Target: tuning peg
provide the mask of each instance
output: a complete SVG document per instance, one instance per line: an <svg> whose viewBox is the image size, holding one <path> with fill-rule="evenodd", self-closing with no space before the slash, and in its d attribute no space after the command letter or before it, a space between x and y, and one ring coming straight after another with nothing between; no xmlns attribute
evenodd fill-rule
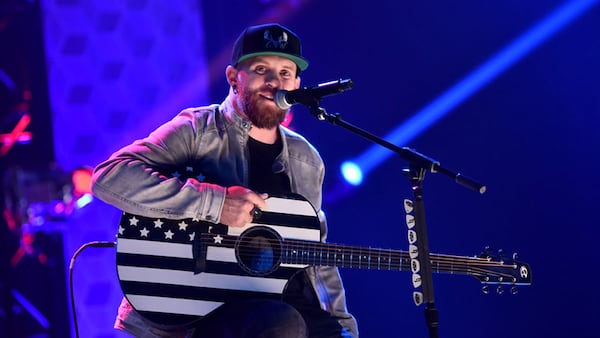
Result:
<svg viewBox="0 0 600 338"><path fill-rule="evenodd" d="M518 293L518 289L517 286L513 286L512 288L511 286L511 294L515 295L516 294Z"/></svg>
<svg viewBox="0 0 600 338"><path fill-rule="evenodd" d="M518 254L515 252L514 254L513 252L512 259L516 261L518 258Z"/></svg>
<svg viewBox="0 0 600 338"><path fill-rule="evenodd" d="M504 256L504 251L503 249L499 249L498 252L498 256L501 258L505 257Z"/></svg>
<svg viewBox="0 0 600 338"><path fill-rule="evenodd" d="M498 294L502 294L504 291L504 289L502 285L499 285L496 290L496 291Z"/></svg>
<svg viewBox="0 0 600 338"><path fill-rule="evenodd" d="M485 284L482 288L482 292L485 294L489 294L489 285Z"/></svg>

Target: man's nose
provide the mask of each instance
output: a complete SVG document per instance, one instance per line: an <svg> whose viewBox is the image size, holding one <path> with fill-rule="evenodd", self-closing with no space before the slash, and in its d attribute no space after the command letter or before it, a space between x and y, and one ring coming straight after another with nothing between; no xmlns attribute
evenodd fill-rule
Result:
<svg viewBox="0 0 600 338"><path fill-rule="evenodd" d="M278 88L280 83L280 79L279 78L275 72L269 72L266 77L266 83L268 87L273 88Z"/></svg>

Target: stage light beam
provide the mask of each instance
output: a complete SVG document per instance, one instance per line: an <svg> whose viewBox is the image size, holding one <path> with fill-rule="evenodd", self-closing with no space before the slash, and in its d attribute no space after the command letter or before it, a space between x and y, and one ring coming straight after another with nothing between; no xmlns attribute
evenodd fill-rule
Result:
<svg viewBox="0 0 600 338"><path fill-rule="evenodd" d="M530 52L593 6L599 0L572 0L563 4L483 64L470 73L441 95L400 125L384 138L389 142L401 146L414 138L447 114L454 108L470 97ZM340 168L342 175L346 181L353 185L359 185L363 178L367 176L374 168L378 166L393 153L385 148L375 145L352 160L344 162ZM346 172L361 172L360 180Z"/></svg>

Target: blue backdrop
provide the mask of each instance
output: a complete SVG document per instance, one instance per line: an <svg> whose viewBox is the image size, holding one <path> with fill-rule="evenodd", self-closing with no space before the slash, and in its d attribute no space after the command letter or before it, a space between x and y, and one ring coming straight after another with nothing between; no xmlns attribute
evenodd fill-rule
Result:
<svg viewBox="0 0 600 338"><path fill-rule="evenodd" d="M157 5L160 1L99 2L95 5L47 0L46 9L76 6L84 18L75 22L85 28L86 16L96 24L85 30L94 62L111 52L103 72L87 78L88 86L109 86L110 100L95 97L96 89L76 87L75 96L55 91L50 100L63 129L82 122L66 113L76 104L89 103L87 110L95 117L86 121L97 129L76 140L55 132L56 149L61 149L58 159L65 168L96 164L116 149L171 118L180 108L222 101L227 89L224 73L232 43L244 26L276 20L294 29L303 39L304 53L312 64L302 76L304 86L341 78L351 78L355 84L354 90L322 101L327 111L341 113L345 120L382 137L400 126L421 130L397 146L408 146L440 161L443 166L461 172L486 184L489 190L482 196L439 174L426 174L424 189L430 251L440 253L474 256L486 246L517 254L532 267L533 285L520 288L519 294L482 294L480 282L468 276L435 275L433 280L440 321L440 337L598 337L595 327L597 294L593 285L598 231L598 155L600 120L600 7L596 1L569 0L421 2L395 1L224 0L188 2L176 9ZM406 250L408 245L402 200L411 197L410 185L401 173L406 164L399 156L386 156L356 188L344 183L339 171L340 163L359 156L373 145L348 131L315 119L302 107L294 108L293 128L306 136L319 149L327 167L324 208L329 218L330 242ZM423 308L413 305L410 273L342 269L350 310L358 319L362 337L427 337ZM70 63L72 68L61 68L56 64L72 62L74 53L64 54L64 42L47 35L47 44L53 41L61 53L49 53L50 88L57 88L66 75L83 65ZM452 94L455 101L442 102L436 109L438 118L421 127L407 122L443 95ZM129 38L115 45L106 35L125 26ZM49 29L56 33L69 29L48 14ZM116 229L113 214L103 223L109 233ZM151 73L145 73L137 58L151 63ZM145 29L124 23L138 21L148 19ZM143 89L126 95L130 85ZM488 73L473 73L482 66ZM101 304L111 311L116 304ZM159 38L148 33L160 29ZM73 152L64 146L79 145ZM95 47L107 43L113 48Z"/></svg>

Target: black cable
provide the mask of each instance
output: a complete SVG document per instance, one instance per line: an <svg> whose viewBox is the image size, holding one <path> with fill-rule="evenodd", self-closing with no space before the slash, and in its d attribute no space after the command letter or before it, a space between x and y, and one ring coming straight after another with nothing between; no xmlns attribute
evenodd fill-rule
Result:
<svg viewBox="0 0 600 338"><path fill-rule="evenodd" d="M78 255L85 249L89 247L112 248L116 246L116 242L100 241L95 241L93 242L89 242L81 246L73 255L70 262L69 269L69 285L71 300L71 305L76 338L79 338L79 333L76 313L73 283L73 269L75 260Z"/></svg>

